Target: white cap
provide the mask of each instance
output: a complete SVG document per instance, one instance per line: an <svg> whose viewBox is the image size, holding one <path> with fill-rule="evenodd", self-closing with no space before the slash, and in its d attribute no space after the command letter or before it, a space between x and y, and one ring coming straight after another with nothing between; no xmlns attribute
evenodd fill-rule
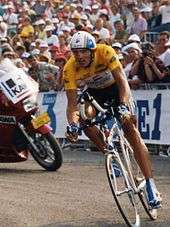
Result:
<svg viewBox="0 0 170 227"><path fill-rule="evenodd" d="M3 37L0 37L0 41L3 42L7 42L8 41L7 38Z"/></svg>
<svg viewBox="0 0 170 227"><path fill-rule="evenodd" d="M112 45L113 49L115 47L121 49L122 48L122 44L118 42L114 43Z"/></svg>
<svg viewBox="0 0 170 227"><path fill-rule="evenodd" d="M99 9L99 5L98 4L94 4L92 7L92 9Z"/></svg>
<svg viewBox="0 0 170 227"><path fill-rule="evenodd" d="M33 41L30 45L30 46L35 47L36 45L35 41L34 43Z"/></svg>
<svg viewBox="0 0 170 227"><path fill-rule="evenodd" d="M45 31L53 31L54 30L54 26L48 25L47 25L44 30Z"/></svg>
<svg viewBox="0 0 170 227"><path fill-rule="evenodd" d="M144 6L146 7L140 9L140 12L151 12L152 10L152 8L148 6Z"/></svg>
<svg viewBox="0 0 170 227"><path fill-rule="evenodd" d="M71 3L70 6L72 7L77 8L77 5L73 3Z"/></svg>
<svg viewBox="0 0 170 227"><path fill-rule="evenodd" d="M83 20L88 20L88 19L87 15L84 14L80 16L80 19Z"/></svg>
<svg viewBox="0 0 170 227"><path fill-rule="evenodd" d="M59 23L59 19L57 18L52 18L52 23Z"/></svg>
<svg viewBox="0 0 170 227"><path fill-rule="evenodd" d="M64 7L64 5L59 5L59 9L63 9Z"/></svg>
<svg viewBox="0 0 170 227"><path fill-rule="evenodd" d="M64 32L63 31L59 31L58 34L58 36L64 36Z"/></svg>
<svg viewBox="0 0 170 227"><path fill-rule="evenodd" d="M43 41L42 41L39 46L40 47L48 47L48 46L47 42Z"/></svg>
<svg viewBox="0 0 170 227"><path fill-rule="evenodd" d="M35 25L45 25L45 21L42 19L41 19L37 21L36 20Z"/></svg>
<svg viewBox="0 0 170 227"><path fill-rule="evenodd" d="M100 10L99 11L100 14L108 15L108 11L106 9L102 9Z"/></svg>
<svg viewBox="0 0 170 227"><path fill-rule="evenodd" d="M133 34L129 36L128 41L135 41L133 42L137 41L135 42L140 42L140 38L137 34Z"/></svg>
<svg viewBox="0 0 170 227"><path fill-rule="evenodd" d="M28 58L30 55L30 53L26 52L24 52L21 56L21 58Z"/></svg>
<svg viewBox="0 0 170 227"><path fill-rule="evenodd" d="M76 7L79 7L83 9L83 5L80 3L76 5L78 6Z"/></svg>
<svg viewBox="0 0 170 227"><path fill-rule="evenodd" d="M138 44L134 42L135 43L131 43L127 45L124 47L124 51L126 52L130 49L132 48L139 51L139 53L142 53L142 51Z"/></svg>
<svg viewBox="0 0 170 227"><path fill-rule="evenodd" d="M91 7L90 6L86 6L85 9L86 10L87 10L91 11Z"/></svg>
<svg viewBox="0 0 170 227"><path fill-rule="evenodd" d="M63 31L71 32L71 28L67 26L65 26L62 28L62 32Z"/></svg>
<svg viewBox="0 0 170 227"><path fill-rule="evenodd" d="M40 54L40 50L38 49L33 49L35 50L31 51L31 54L34 55L39 55Z"/></svg>

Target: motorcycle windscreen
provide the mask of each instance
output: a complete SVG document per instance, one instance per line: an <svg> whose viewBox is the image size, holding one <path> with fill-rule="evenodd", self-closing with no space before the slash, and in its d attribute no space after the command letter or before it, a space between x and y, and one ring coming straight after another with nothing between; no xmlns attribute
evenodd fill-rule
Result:
<svg viewBox="0 0 170 227"><path fill-rule="evenodd" d="M25 73L22 69L16 68L14 71L10 72L4 73L4 75L1 74L0 81L0 85L1 89L10 101L15 104L22 100L26 97L30 96L32 94L38 93L39 89L39 86L37 82L35 81Z"/></svg>

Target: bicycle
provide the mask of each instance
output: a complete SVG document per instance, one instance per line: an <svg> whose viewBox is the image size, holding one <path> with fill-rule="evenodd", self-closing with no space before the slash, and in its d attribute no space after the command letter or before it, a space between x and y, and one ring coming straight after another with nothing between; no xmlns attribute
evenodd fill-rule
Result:
<svg viewBox="0 0 170 227"><path fill-rule="evenodd" d="M105 157L105 166L108 180L113 197L120 212L127 226L131 226L136 227L140 226L140 218L138 208L138 201L142 201L141 202L146 212L151 220L155 220L157 217L157 209L152 209L148 204L147 200L147 196L145 187L146 183L145 179L134 157L134 152L130 145L124 136L122 129L121 124L116 113L115 107L113 107L113 102L107 103L106 108L102 108L92 96L91 96L86 92L81 95L79 100L80 110L80 117L84 120L85 124L84 126L80 127L80 131L88 127L91 127L95 125L98 126L103 133L107 146ZM85 102L89 102L98 112L96 117L92 119L88 119L85 112ZM108 131L107 122L112 120L112 125Z"/></svg>

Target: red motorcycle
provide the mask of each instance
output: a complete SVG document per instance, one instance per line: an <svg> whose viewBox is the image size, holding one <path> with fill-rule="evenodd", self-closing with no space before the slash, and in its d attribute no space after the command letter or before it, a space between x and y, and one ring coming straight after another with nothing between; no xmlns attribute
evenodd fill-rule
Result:
<svg viewBox="0 0 170 227"><path fill-rule="evenodd" d="M40 115L39 110L37 103L38 88L38 84L22 71L14 67L14 71L11 73L0 70L0 139L0 163L9 162L19 162L26 161L30 152L32 157L37 161L39 165L49 171L54 171L60 168L63 162L62 153L59 143L52 133L52 129L47 124L50 120L48 114L44 113Z"/></svg>

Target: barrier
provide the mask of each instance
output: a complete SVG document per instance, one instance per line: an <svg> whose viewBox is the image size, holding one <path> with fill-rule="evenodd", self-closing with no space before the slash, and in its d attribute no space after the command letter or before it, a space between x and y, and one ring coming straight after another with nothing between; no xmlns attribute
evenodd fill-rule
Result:
<svg viewBox="0 0 170 227"><path fill-rule="evenodd" d="M153 43L157 41L159 34L159 32L146 32L145 31L144 36L142 40L142 42L152 42Z"/></svg>
<svg viewBox="0 0 170 227"><path fill-rule="evenodd" d="M168 89L160 90L154 89L152 90L138 90L132 91L134 97L136 101L137 105L138 124L139 130L145 142L149 144L160 144L166 145L164 144L170 145L170 107L169 103L170 97L170 90ZM39 104L41 111L46 111L49 113L51 120L51 126L53 129L53 131L58 138L65 138L65 130L67 125L66 114L67 99L66 98L65 92L46 92L39 94ZM82 136L81 139L88 139L84 136Z"/></svg>

